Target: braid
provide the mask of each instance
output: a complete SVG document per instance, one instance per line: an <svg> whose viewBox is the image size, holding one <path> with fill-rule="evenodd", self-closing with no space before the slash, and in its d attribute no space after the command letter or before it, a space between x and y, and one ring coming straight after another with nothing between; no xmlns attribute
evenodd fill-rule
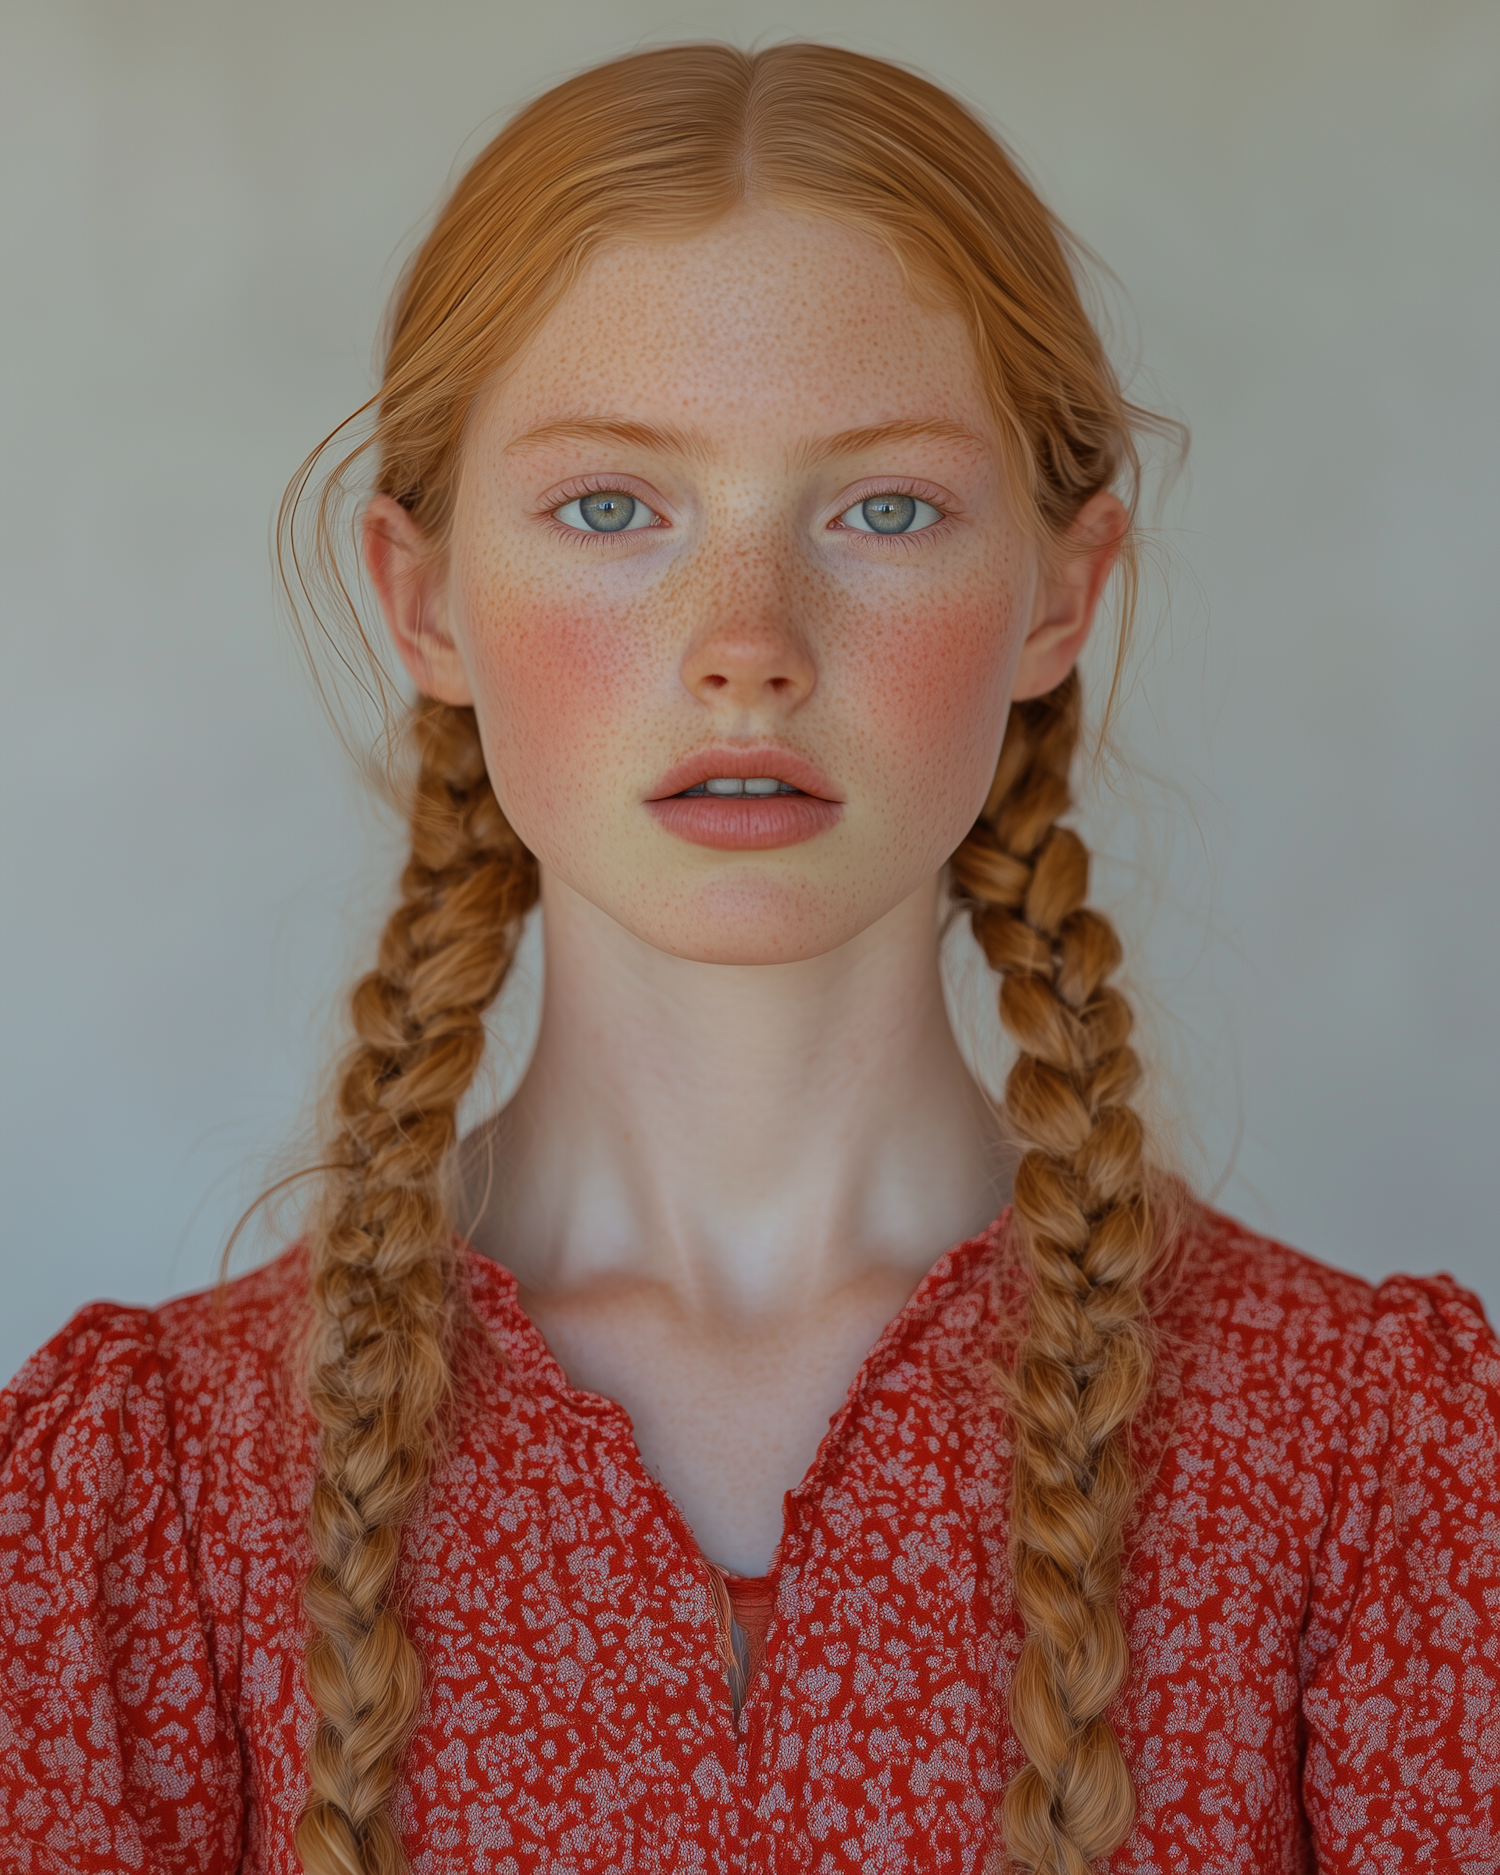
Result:
<svg viewBox="0 0 1500 1875"><path fill-rule="evenodd" d="M1153 1258L1141 1124L1127 1103L1138 1077L1128 1003L1106 980L1120 962L1120 945L1107 919L1086 908L1089 856L1078 835L1055 824L1070 804L1068 774L1079 730L1082 696L1076 671L1050 695L1014 705L986 810L952 861L955 887L970 903L973 929L1000 981L1000 1016L1021 1051L1006 1084L1006 1111L1029 1148L1018 1166L1014 1195L1032 1274L1028 1328L1011 1370L1001 1376L1015 1431L1010 1544L1015 1593L1027 1630L1011 1695L1012 1724L1030 1762L1006 1791L1001 1817L1011 1864L1043 1875L1078 1875L1125 1838L1135 1814L1130 1775L1105 1714L1128 1672L1128 1650L1117 1606L1123 1526L1134 1494L1127 1433L1151 1379L1149 1319L1142 1288Z"/></svg>
<svg viewBox="0 0 1500 1875"><path fill-rule="evenodd" d="M419 757L411 810L411 856L401 879L401 903L385 926L377 967L357 984L350 1001L356 1040L345 1061L338 1088L333 1183L311 1254L315 1331L308 1392L322 1437L309 1521L315 1564L306 1586L308 1683L320 1717L308 1756L309 1795L297 1829L297 1850L306 1875L399 1875L407 1866L388 1809L401 1748L417 1712L421 1664L391 1602L403 1527L426 1483L437 1415L451 1390L447 1352L449 1224L441 1180L456 1134L456 1110L486 1047L482 1014L501 986L536 888L536 865L504 820L489 783L473 711L423 702L410 721Z"/></svg>

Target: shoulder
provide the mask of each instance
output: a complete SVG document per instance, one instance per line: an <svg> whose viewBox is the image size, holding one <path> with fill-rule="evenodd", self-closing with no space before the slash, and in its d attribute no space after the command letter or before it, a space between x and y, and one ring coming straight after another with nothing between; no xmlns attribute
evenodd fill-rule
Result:
<svg viewBox="0 0 1500 1875"><path fill-rule="evenodd" d="M1371 1321L1377 1291L1370 1282L1249 1229L1234 1218L1206 1207L1193 1206L1185 1212L1162 1286L1161 1319L1178 1330L1251 1345L1268 1336L1283 1344L1364 1337Z"/></svg>
<svg viewBox="0 0 1500 1875"><path fill-rule="evenodd" d="M1224 1214L1197 1208L1184 1221L1157 1312L1166 1371L1224 1398L1264 1399L1269 1388L1293 1411L1312 1413L1309 1428L1329 1424L1329 1418L1382 1416L1382 1431L1389 1432L1389 1414L1396 1400L1423 1400L1445 1422L1478 1414L1493 1426L1500 1399L1500 1352L1480 1301L1446 1275L1396 1275L1376 1285L1252 1231Z"/></svg>
<svg viewBox="0 0 1500 1875"><path fill-rule="evenodd" d="M264 1400L289 1393L306 1292L306 1257L296 1245L270 1263L235 1280L149 1309L99 1301L83 1308L23 1366L0 1398L0 1463L41 1462L59 1440L75 1459L93 1442L116 1453L178 1438L226 1408L246 1405L246 1391Z"/></svg>
<svg viewBox="0 0 1500 1875"><path fill-rule="evenodd" d="M1273 1332L1282 1336L1372 1334L1391 1340L1423 1333L1457 1341L1474 1353L1494 1344L1481 1301L1447 1274L1394 1275L1376 1284L1256 1232L1231 1217L1201 1205L1186 1213L1164 1291L1168 1315L1197 1314L1250 1333Z"/></svg>
<svg viewBox="0 0 1500 1875"><path fill-rule="evenodd" d="M0 1649L6 1660L0 1703L0 1835L27 1869L239 1867L244 1742L235 1717L244 1657L252 1645L260 1659L294 1600L300 1523L292 1497L299 1474L282 1457L297 1447L276 1434L282 1341L296 1318L303 1281L296 1253L235 1282L149 1310L99 1302L84 1309L22 1368L0 1403Z"/></svg>

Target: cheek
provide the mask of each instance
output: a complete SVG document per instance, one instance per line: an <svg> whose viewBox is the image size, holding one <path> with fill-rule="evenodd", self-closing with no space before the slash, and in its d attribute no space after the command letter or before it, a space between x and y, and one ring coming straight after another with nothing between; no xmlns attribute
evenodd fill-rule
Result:
<svg viewBox="0 0 1500 1875"><path fill-rule="evenodd" d="M600 783L618 772L624 745L621 724L649 688L649 664L641 637L584 607L522 601L506 605L502 618L467 615L477 706L496 792L522 834L538 832L585 797L598 800Z"/></svg>
<svg viewBox="0 0 1500 1875"><path fill-rule="evenodd" d="M989 788L1003 735L1020 635L1011 626L1011 609L989 598L968 603L950 603L917 619L902 620L877 636L859 663L860 715L872 733L870 744L885 771L893 805L940 824L945 835L950 822L965 832Z"/></svg>

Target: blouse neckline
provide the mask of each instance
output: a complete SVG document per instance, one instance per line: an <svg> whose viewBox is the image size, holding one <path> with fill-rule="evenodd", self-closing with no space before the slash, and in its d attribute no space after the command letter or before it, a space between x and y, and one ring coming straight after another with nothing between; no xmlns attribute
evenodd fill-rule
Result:
<svg viewBox="0 0 1500 1875"><path fill-rule="evenodd" d="M968 1289L985 1263L1009 1248L1013 1207L1008 1204L998 1217L976 1235L953 1244L938 1256L899 1310L878 1335L851 1382L844 1403L830 1422L831 1429L845 1421L873 1382L886 1371L899 1349L923 1330L953 1296ZM518 1358L529 1378L589 1416L611 1415L630 1425L628 1410L610 1396L574 1386L521 1300L519 1280L510 1269L463 1239L459 1240L472 1304L490 1329L503 1329L512 1354Z"/></svg>
<svg viewBox="0 0 1500 1875"><path fill-rule="evenodd" d="M952 1301L970 1289L986 1267L1007 1258L1012 1249L1012 1206L1008 1205L982 1232L952 1245L938 1256L901 1308L875 1340L850 1383L843 1403L831 1418L803 1478L786 1495L782 1533L765 1571L753 1581L770 1585L777 1580L803 1511L816 1497L826 1474L836 1463L864 1399ZM521 1301L519 1280L508 1268L461 1239L471 1304L487 1328L502 1335L508 1351L531 1383L546 1390L585 1418L612 1423L630 1466L658 1497L695 1554L699 1553L686 1516L645 1464L627 1408L607 1395L574 1386ZM717 1568L705 1558L704 1568Z"/></svg>

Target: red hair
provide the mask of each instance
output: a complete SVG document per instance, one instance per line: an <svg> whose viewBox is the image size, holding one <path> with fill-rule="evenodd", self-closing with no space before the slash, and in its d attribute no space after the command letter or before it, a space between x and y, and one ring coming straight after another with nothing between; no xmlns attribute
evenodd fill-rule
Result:
<svg viewBox="0 0 1500 1875"><path fill-rule="evenodd" d="M311 541L299 549L298 513L324 451L308 459L282 505L283 567L315 612L329 604L373 657L338 571L337 515L353 464L373 449L378 489L402 502L438 551L451 521L465 420L479 390L524 344L593 252L611 241L689 237L746 200L834 220L886 244L916 292L963 312L1000 426L1015 509L1044 550L1057 551L1083 502L1107 487L1124 495L1132 520L1121 543L1122 649L1135 591L1137 436L1157 421L1127 402L1078 294L1076 248L990 132L948 94L912 73L844 50L788 43L752 55L718 45L653 50L581 73L523 109L475 161L442 210L396 293L369 440L337 462L312 505ZM1123 1527L1133 1492L1125 1436L1150 1382L1150 1323L1142 1288L1155 1254L1141 1127L1128 1103L1137 1077L1128 1004L1109 983L1120 949L1107 920L1084 907L1089 859L1077 835L1061 827L1081 717L1076 675L1046 698L1015 705L986 810L953 859L951 877L1000 982L1001 1015L1020 1052L1005 1089L1009 1121L1025 1143L1014 1200L1033 1274L1027 1334L999 1376L1013 1424L1012 1567L1027 1636L1011 1696L1012 1721L1030 1762L1004 1796L1003 1835L1015 1866L1073 1875L1123 1840L1134 1812L1130 1778L1106 1715L1128 1667L1117 1597ZM408 720L418 758L411 792L412 854L375 968L353 991L353 1043L339 1078L327 1190L312 1238L315 1329L308 1390L323 1435L310 1524L317 1561L307 1589L309 1683L320 1715L297 1846L308 1875L393 1875L406 1866L388 1808L420 1688L420 1665L392 1601L402 1533L425 1481L454 1370L445 1179L456 1140L456 1111L484 1052L483 1010L498 992L536 888L536 864L505 823L490 788L472 711L419 700Z"/></svg>

